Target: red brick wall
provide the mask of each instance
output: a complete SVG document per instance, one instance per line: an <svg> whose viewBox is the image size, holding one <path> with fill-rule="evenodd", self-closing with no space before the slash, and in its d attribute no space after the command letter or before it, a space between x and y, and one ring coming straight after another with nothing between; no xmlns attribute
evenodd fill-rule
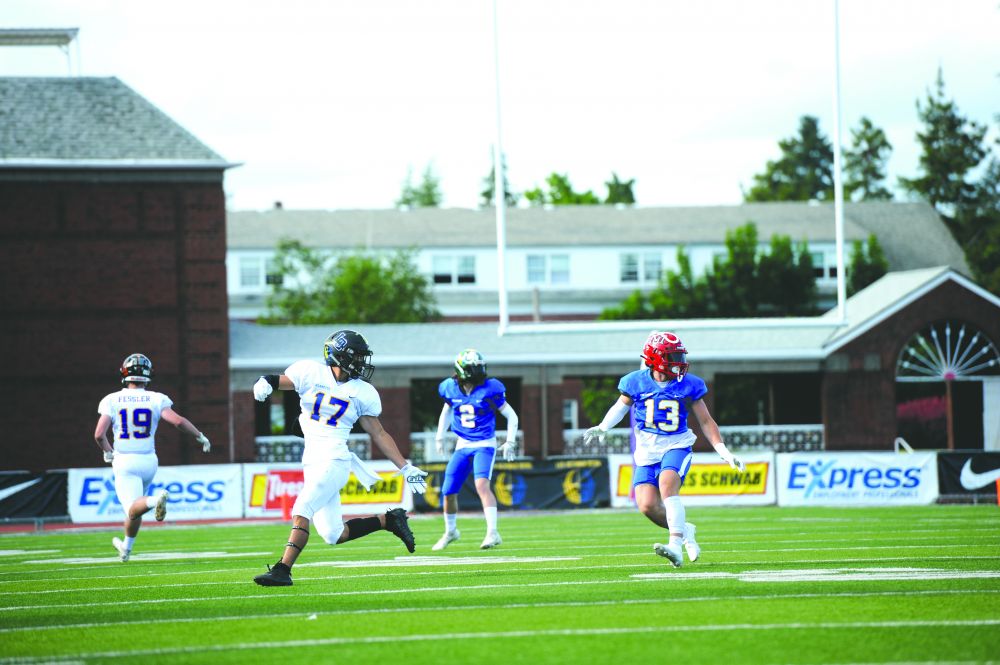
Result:
<svg viewBox="0 0 1000 665"><path fill-rule="evenodd" d="M211 437L216 449L206 458L192 440L165 424L157 433L157 448L161 464L229 461L229 350L225 261L225 201L221 182L0 182L0 334L4 373L0 397L7 437L0 469L44 469L102 465L101 457L92 437L100 398L120 387L118 368L126 355L139 351L152 358L155 376L151 388L170 395L178 411Z"/></svg>
<svg viewBox="0 0 1000 665"><path fill-rule="evenodd" d="M845 371L826 370L823 377L822 393L826 448L831 450L854 449L891 450L897 433L895 410L895 370L899 354L910 337L935 321L948 319L967 322L982 330L996 343L1000 343L1000 310L992 304L950 280L840 349L837 353L846 355L849 368ZM878 356L878 369L864 370L865 355Z"/></svg>

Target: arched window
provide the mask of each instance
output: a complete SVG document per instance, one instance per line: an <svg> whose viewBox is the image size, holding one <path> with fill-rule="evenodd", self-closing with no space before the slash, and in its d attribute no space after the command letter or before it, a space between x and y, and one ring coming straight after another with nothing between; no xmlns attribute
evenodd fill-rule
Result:
<svg viewBox="0 0 1000 665"><path fill-rule="evenodd" d="M1000 353L991 339L975 326L961 321L943 320L932 323L911 337L901 350L896 369L896 380L903 382L921 382L972 379L1000 374Z"/></svg>

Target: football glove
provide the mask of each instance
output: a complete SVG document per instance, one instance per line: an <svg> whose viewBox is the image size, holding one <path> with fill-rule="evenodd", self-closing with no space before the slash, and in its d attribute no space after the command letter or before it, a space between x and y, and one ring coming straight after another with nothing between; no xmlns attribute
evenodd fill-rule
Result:
<svg viewBox="0 0 1000 665"><path fill-rule="evenodd" d="M730 452L726 451L727 454L721 455L722 459L728 463L732 469L736 470L741 473L746 472L746 466L744 462Z"/></svg>
<svg viewBox="0 0 1000 665"><path fill-rule="evenodd" d="M438 455L444 455L445 453L444 440L438 437L435 441L435 445L436 451Z"/></svg>
<svg viewBox="0 0 1000 665"><path fill-rule="evenodd" d="M607 432L603 430L598 426L595 426L588 429L584 434L584 444L589 445L596 439L598 443L603 444L606 438Z"/></svg>
<svg viewBox="0 0 1000 665"><path fill-rule="evenodd" d="M103 451L103 459L105 463L112 463L114 458L114 451Z"/></svg>
<svg viewBox="0 0 1000 665"><path fill-rule="evenodd" d="M209 453L211 449L211 445L210 441L203 433L199 433L199 434L196 440L198 443L202 444L202 448L204 453Z"/></svg>
<svg viewBox="0 0 1000 665"><path fill-rule="evenodd" d="M502 453L505 461L510 462L516 459L518 452L518 445L515 439L508 439L505 443L501 445L499 449Z"/></svg>
<svg viewBox="0 0 1000 665"><path fill-rule="evenodd" d="M253 393L256 400L260 402L265 402L274 390L264 377L260 377L253 387Z"/></svg>
<svg viewBox="0 0 1000 665"><path fill-rule="evenodd" d="M426 491L426 483L425 478L428 473L407 462L395 475L400 475L405 479L410 490L415 494L424 494Z"/></svg>

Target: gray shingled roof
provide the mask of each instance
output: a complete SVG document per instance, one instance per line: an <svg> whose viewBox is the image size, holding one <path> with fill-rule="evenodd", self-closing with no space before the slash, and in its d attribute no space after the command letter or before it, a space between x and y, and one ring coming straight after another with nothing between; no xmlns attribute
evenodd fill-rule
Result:
<svg viewBox="0 0 1000 665"><path fill-rule="evenodd" d="M782 202L728 206L674 207L559 206L552 208L519 208L508 210L506 234L509 247L711 244L722 244L726 231L753 220L763 243L775 234L788 235L795 241L834 242L835 236L833 204ZM294 238L309 246L335 249L421 247L495 247L495 216L493 210L419 208L410 210L312 210L230 211L227 216L227 240L229 249L272 249L282 237ZM964 255L933 208L925 203L870 202L845 204L845 241L866 240L873 232L882 244L891 270L910 269L946 265L966 274L970 273Z"/></svg>
<svg viewBox="0 0 1000 665"><path fill-rule="evenodd" d="M237 321L230 321L231 368L264 372L280 370L299 358L319 358L323 340L336 328L352 328L363 332L375 353L374 364L384 367L450 366L457 351L470 346L478 349L495 365L571 363L637 363L638 346L652 328L676 330L689 350L692 362L749 360L820 361L847 341L867 330L914 296L950 278L969 288L978 288L946 267L890 273L846 301L847 325L839 324L835 309L816 319L732 319L593 323L581 325L574 331L562 324L538 324L534 326L511 326L522 331L498 337L496 323L366 324L333 324L326 326L267 326Z"/></svg>
<svg viewBox="0 0 1000 665"><path fill-rule="evenodd" d="M56 78L0 77L0 168L22 168L27 166L70 167L99 163L105 166L176 166L210 168L225 168L231 165L157 108L116 78Z"/></svg>

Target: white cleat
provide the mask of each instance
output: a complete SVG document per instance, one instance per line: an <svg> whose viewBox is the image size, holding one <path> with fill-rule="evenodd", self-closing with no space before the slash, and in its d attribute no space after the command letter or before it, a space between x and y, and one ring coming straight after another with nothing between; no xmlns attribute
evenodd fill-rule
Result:
<svg viewBox="0 0 1000 665"><path fill-rule="evenodd" d="M128 561L130 556L130 551L125 549L124 543L121 539L117 537L113 537L112 543L119 555L120 561L124 563Z"/></svg>
<svg viewBox="0 0 1000 665"><path fill-rule="evenodd" d="M165 519L167 511L167 503L169 499L169 493L165 490L161 490L157 496L157 500L154 511L154 516L157 521L162 521Z"/></svg>
<svg viewBox="0 0 1000 665"><path fill-rule="evenodd" d="M684 536L682 541L690 562L696 562L700 555L700 546L695 539L696 527L693 523L685 522L685 527Z"/></svg>
<svg viewBox="0 0 1000 665"><path fill-rule="evenodd" d="M445 549L451 543L459 540L460 534L458 530L446 531L444 535L431 547L432 551L440 551Z"/></svg>
<svg viewBox="0 0 1000 665"><path fill-rule="evenodd" d="M653 547L654 553L669 560L673 566L678 568L682 566L683 562L683 554L680 547L669 543L665 544L656 543Z"/></svg>
<svg viewBox="0 0 1000 665"><path fill-rule="evenodd" d="M499 546L502 542L499 532L494 531L487 534L484 540L480 546L480 549L490 549Z"/></svg>

